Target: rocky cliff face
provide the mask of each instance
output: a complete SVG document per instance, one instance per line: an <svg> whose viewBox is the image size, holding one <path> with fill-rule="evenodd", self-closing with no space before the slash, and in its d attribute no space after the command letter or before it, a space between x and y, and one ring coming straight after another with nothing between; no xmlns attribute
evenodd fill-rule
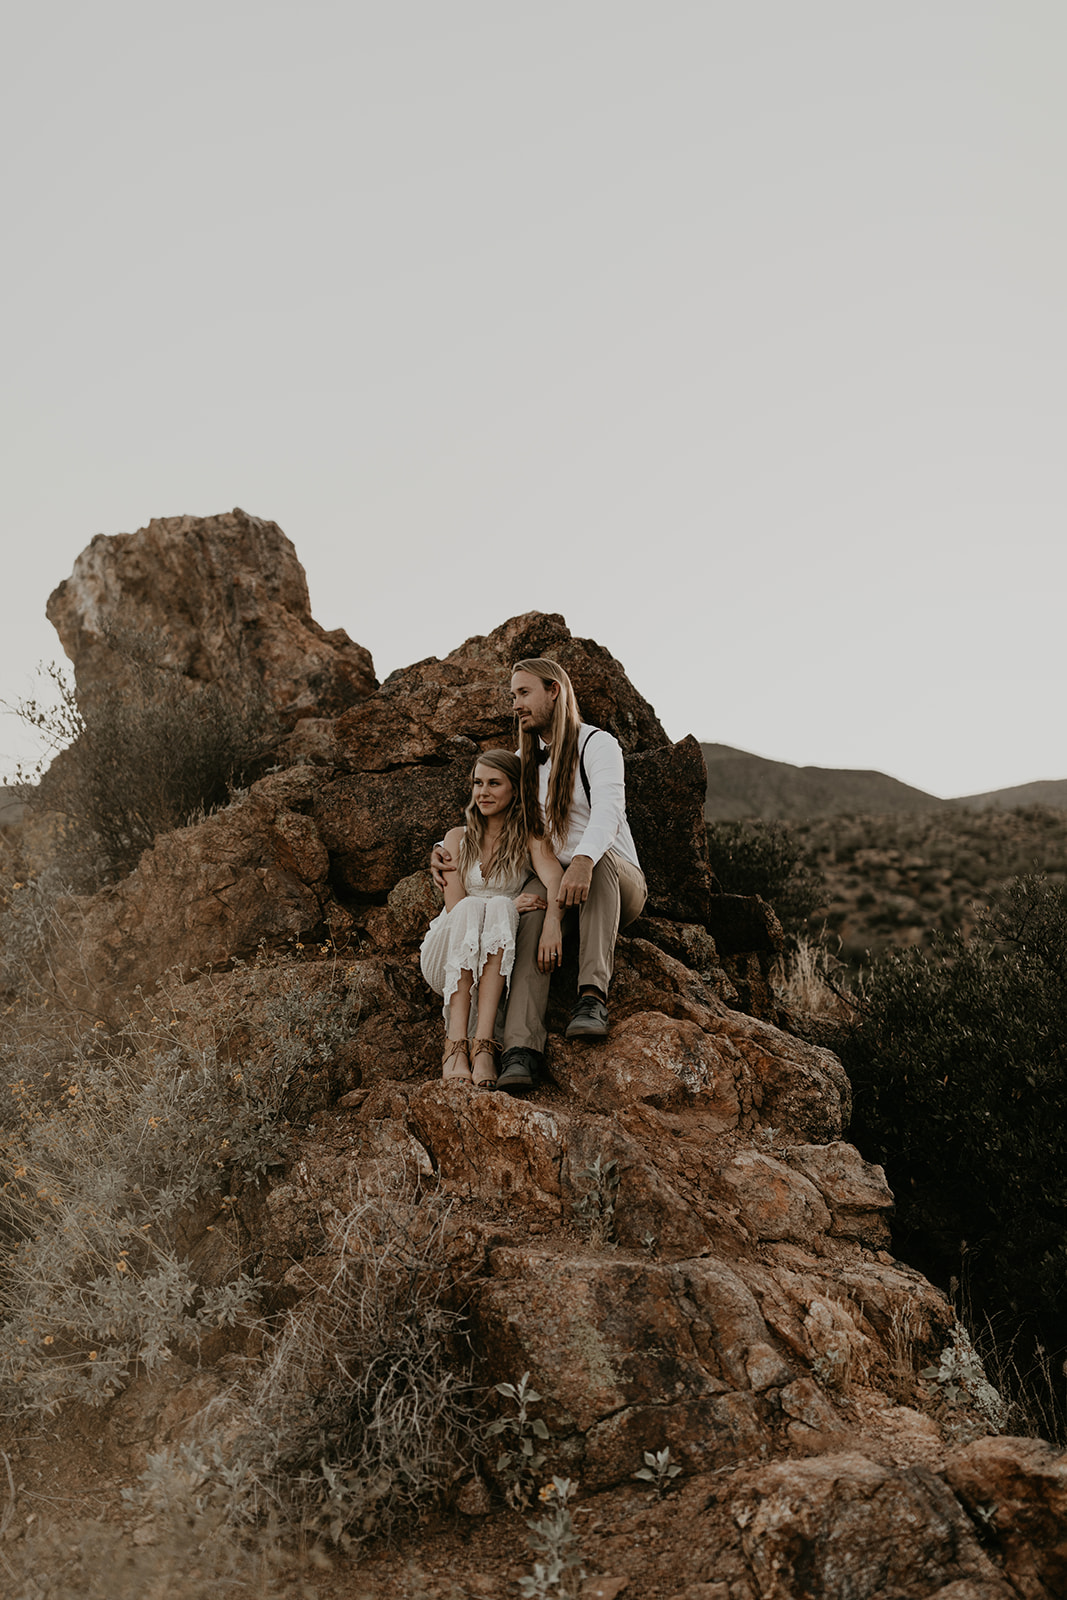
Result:
<svg viewBox="0 0 1067 1600"><path fill-rule="evenodd" d="M694 741L673 744L607 651L571 636L561 617L529 615L372 686L368 666L352 705L295 720L282 766L219 814L159 840L124 883L68 907L68 947L56 966L60 990L101 1019L136 988L180 968L173 1024L194 1041L228 990L242 993L245 1049L270 1048L269 997L282 969L295 984L357 997L349 1040L308 1094L309 1130L295 1138L287 1171L237 1207L245 1247L259 1259L269 1305L284 1306L330 1276L340 1217L355 1187L381 1185L415 1205L428 1190L450 1198L449 1267L464 1289L481 1382L532 1378L550 1435L546 1468L580 1479L585 1493L618 1491L650 1451L667 1449L685 1472L676 1501L693 1583L669 1585L643 1557L602 1544L601 1563L649 1592L698 1600L1050 1597L1067 1593L1067 1464L1044 1444L998 1437L964 1385L951 1405L940 1386L918 1375L950 1344L956 1317L942 1294L890 1254L891 1197L883 1174L846 1141L850 1086L836 1058L737 1008L738 976L755 993L775 936L759 904L719 905L711 894L702 850L703 767ZM419 976L417 946L436 907L424 865L430 844L457 817L476 750L511 740L504 685L512 659L553 653L571 672L585 716L615 731L628 755L632 818L653 891L647 915L620 940L608 1040L570 1043L562 1035L574 988L574 953L552 983L547 1086L524 1101L438 1082L440 1007ZM250 551L272 526L245 519L207 532L172 519L107 550L123 594L157 589L146 535L164 529L175 594L191 585L197 620L179 609L173 653L197 674L260 662L290 709L310 693L299 659L278 656L284 628L251 627L248 595L266 619L277 581L250 577L236 606L228 576L215 594L206 552L239 537ZM92 590L102 557L95 543L52 605L86 679L105 661L92 630L113 593ZM194 1409L178 1375L121 1402L116 1418L139 1408L138 1450L182 1434L174 1418ZM204 1214L188 1244L211 1269L213 1216ZM186 1375L188 1393L201 1405L212 1385ZM176 564L175 536L187 541L191 578Z"/></svg>
<svg viewBox="0 0 1067 1600"><path fill-rule="evenodd" d="M116 644L133 635L160 665L175 669L195 683L214 682L239 696L251 686L262 691L286 724L318 711L336 714L376 689L370 654L339 629L328 633L312 620L305 576L293 546L278 526L237 510L208 518L178 517L155 519L135 533L95 537L76 561L73 572L51 595L46 610L75 669L79 697L90 710L94 695L133 682L130 664Z"/></svg>

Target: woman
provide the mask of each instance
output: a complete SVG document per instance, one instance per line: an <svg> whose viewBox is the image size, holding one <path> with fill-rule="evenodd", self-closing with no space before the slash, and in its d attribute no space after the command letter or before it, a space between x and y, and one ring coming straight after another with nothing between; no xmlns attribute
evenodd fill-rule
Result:
<svg viewBox="0 0 1067 1600"><path fill-rule="evenodd" d="M526 831L519 794L521 771L519 759L509 751L491 750L480 756L473 770L471 799L465 811L465 825L450 830L444 841L449 860L458 864L445 872L445 909L431 924L420 950L421 967L428 984L443 996L447 1037L441 1070L444 1081L472 1083L478 1089L492 1089L496 1084L495 1055L501 1047L492 1036L498 1007L515 960L515 937L521 912L545 909L545 919L538 949L538 967L548 973L561 961L560 908L556 900L563 870L543 839ZM548 898L520 892L529 878L540 878ZM477 1036L468 1044L472 999L476 998Z"/></svg>

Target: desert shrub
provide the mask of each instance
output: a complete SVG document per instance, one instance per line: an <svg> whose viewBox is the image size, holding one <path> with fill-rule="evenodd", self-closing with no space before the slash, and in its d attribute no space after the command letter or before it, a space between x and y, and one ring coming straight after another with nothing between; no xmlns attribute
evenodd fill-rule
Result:
<svg viewBox="0 0 1067 1600"><path fill-rule="evenodd" d="M346 1036L359 999L338 981L309 989L297 967L283 972L258 1016L255 996L241 996L205 1030L176 1013L179 996L164 987L134 1010L118 1035L62 1017L43 998L32 1012L12 1001L0 1025L0 1155L8 1175L0 1194L0 1393L7 1411L49 1411L70 1397L99 1405L123 1386L137 1363L150 1370L179 1350L195 1347L206 1333L250 1316L257 1286L242 1268L237 1224L230 1219L235 1195L285 1157L291 1119L304 1116L313 1079ZM185 1248L190 1215L215 1196L218 1264L208 1284Z"/></svg>
<svg viewBox="0 0 1067 1600"><path fill-rule="evenodd" d="M126 662L134 684L98 692L84 711L68 673L54 665L45 669L57 699L24 701L14 710L39 732L47 751L35 771L20 773L24 792L37 809L57 816L53 845L59 865L77 888L88 889L128 873L157 836L226 801L234 789L259 771L277 732L276 719L263 693L246 688L239 699L212 682L196 686L181 673L160 663L160 641L142 636L111 634L108 640Z"/></svg>
<svg viewBox="0 0 1067 1600"><path fill-rule="evenodd" d="M1067 1308L1067 887L1031 875L1010 885L970 938L958 934L931 953L893 951L876 960L866 980L860 1020L839 1042L855 1091L854 1135L866 1156L884 1163L898 1200L897 1245L942 1280L965 1276L978 1314L1003 1317L1009 1327L1054 1349L1062 1345Z"/></svg>
<svg viewBox="0 0 1067 1600"><path fill-rule="evenodd" d="M0 1387L7 1411L51 1411L69 1397L100 1405L124 1386L136 1362L151 1371L180 1345L195 1346L207 1330L232 1324L246 1314L256 1286L238 1267L220 1285L204 1286L177 1246L179 1221L200 1198L218 1193L235 1168L266 1166L277 1151L258 1105L246 1095L242 1101L209 1065L191 1068L176 1055L150 1063L85 1063L43 1088L17 1079L10 1090L21 1121L0 1138L11 1175L0 1194L0 1224L7 1248L0 1272Z"/></svg>
<svg viewBox="0 0 1067 1600"><path fill-rule="evenodd" d="M373 1535L388 1537L424 1513L469 1468L480 1434L469 1385L469 1360L447 1260L446 1237L450 1208L437 1195L408 1195L404 1180L357 1189L345 1214L335 1214L330 1228L334 1267L327 1278L290 1312L270 1338L255 1377L205 1420L214 1437L151 1458L139 1494L147 1507L164 1508L176 1492L197 1506L223 1505L233 1526L251 1525L271 1516L279 1527L346 1547Z"/></svg>
<svg viewBox="0 0 1067 1600"><path fill-rule="evenodd" d="M707 829L709 862L720 892L741 895L758 895L772 905L787 933L798 933L822 899L821 882L805 861L803 846L789 827L780 822L712 822Z"/></svg>

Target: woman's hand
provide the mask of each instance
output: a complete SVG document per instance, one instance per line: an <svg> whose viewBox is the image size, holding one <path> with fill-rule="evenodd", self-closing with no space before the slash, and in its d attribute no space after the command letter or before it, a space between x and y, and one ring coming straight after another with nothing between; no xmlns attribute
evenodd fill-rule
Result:
<svg viewBox="0 0 1067 1600"><path fill-rule="evenodd" d="M539 910L547 910L548 902L543 898L533 893L522 893L515 898L516 909L521 914L527 912Z"/></svg>
<svg viewBox="0 0 1067 1600"><path fill-rule="evenodd" d="M550 973L558 968L562 959L562 937L559 917L548 913L545 918L538 949L537 966L542 973Z"/></svg>

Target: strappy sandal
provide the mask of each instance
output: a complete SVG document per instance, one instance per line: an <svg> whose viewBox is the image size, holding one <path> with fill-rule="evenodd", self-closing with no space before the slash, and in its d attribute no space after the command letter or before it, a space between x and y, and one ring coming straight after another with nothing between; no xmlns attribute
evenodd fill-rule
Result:
<svg viewBox="0 0 1067 1600"><path fill-rule="evenodd" d="M474 1039L471 1049L472 1060L475 1064L479 1055L484 1053L490 1056L491 1061L501 1050L500 1044L495 1039ZM475 1065L472 1078L473 1086L477 1089L491 1090L495 1087L497 1080L495 1065L491 1067L489 1076Z"/></svg>
<svg viewBox="0 0 1067 1600"><path fill-rule="evenodd" d="M468 1050L468 1042L466 1038L447 1041L442 1060L442 1082L460 1082L470 1084L472 1080Z"/></svg>

